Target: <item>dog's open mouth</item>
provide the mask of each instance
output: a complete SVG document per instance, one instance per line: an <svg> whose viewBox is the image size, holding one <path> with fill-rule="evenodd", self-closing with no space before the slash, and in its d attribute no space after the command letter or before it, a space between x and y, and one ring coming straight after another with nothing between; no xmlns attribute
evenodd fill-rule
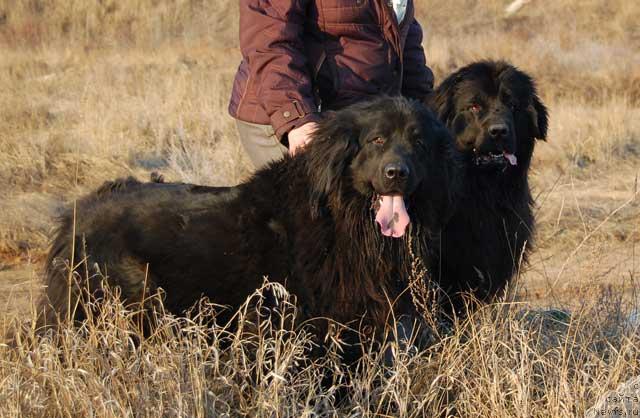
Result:
<svg viewBox="0 0 640 418"><path fill-rule="evenodd" d="M503 167L507 165L516 166L517 164L517 157L513 154L504 151L501 153L494 153L490 152L485 154L480 154L474 148L474 154L473 159L475 166L496 166Z"/></svg>
<svg viewBox="0 0 640 418"><path fill-rule="evenodd" d="M403 196L399 194L393 194L383 195L375 193L374 198L373 207L376 213L375 219L380 227L381 232L384 236L398 238L403 236L410 221L410 218L407 211Z"/></svg>

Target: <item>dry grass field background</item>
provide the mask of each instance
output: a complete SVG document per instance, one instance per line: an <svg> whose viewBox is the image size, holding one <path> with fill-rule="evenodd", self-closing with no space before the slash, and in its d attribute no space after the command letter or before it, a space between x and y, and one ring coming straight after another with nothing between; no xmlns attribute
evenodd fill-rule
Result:
<svg viewBox="0 0 640 418"><path fill-rule="evenodd" d="M331 355L310 366L302 360L302 348L310 342L305 334L282 331L276 339L235 340L228 351L205 342L222 333L198 325L198 319L160 318L163 326L153 341L130 345L136 322L114 300L104 318L81 332L66 329L61 344L34 340L27 329L16 349L0 344L0 416L479 416L581 416L602 395L640 372L637 282L640 271L640 195L640 3L622 0L585 0L533 1L515 15L505 16L507 1L417 0L418 14L426 32L425 49L438 80L461 65L480 58L506 58L535 77L551 117L549 140L537 147L532 176L539 225L535 253L516 284L516 303L500 310L492 306L439 340L433 348L385 370L374 351L356 374L342 383L351 385L349 399L334 402L341 383L329 388L320 385L322 366L336 370L340 363ZM231 82L239 59L237 40L238 1L168 0L0 0L0 337L12 323L27 321L40 287L39 273L56 215L75 198L107 180L130 174L147 179L151 171L161 171L167 179L217 185L236 183L249 175L251 167L238 145L233 123L226 111Z"/></svg>

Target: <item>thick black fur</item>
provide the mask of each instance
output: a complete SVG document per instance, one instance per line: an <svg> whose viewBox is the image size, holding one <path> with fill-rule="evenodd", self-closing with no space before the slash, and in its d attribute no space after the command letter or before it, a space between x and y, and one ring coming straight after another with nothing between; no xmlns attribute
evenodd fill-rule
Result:
<svg viewBox="0 0 640 418"><path fill-rule="evenodd" d="M547 139L548 113L537 94L534 82L528 75L505 62L482 61L468 65L447 77L436 89L429 103L453 134L456 148L463 153L465 164L461 193L456 199L456 208L442 233L440 261L436 263L436 275L459 314L463 306L460 293L471 292L478 301L489 301L504 290L530 252L534 233L533 201L528 180L528 174L536 139ZM517 156L518 166L513 166L502 156L504 151ZM499 131L490 129L497 126Z"/></svg>
<svg viewBox="0 0 640 418"><path fill-rule="evenodd" d="M263 278L282 283L297 298L301 320L323 317L359 328L366 325L381 332L392 314L414 316L415 312L407 291L409 235L416 255L430 261L429 247L450 207L455 167L453 146L448 131L428 109L419 103L400 98L381 98L336 112L321 122L313 140L302 155L274 163L237 187L220 188L158 182L142 183L132 179L109 182L77 203L75 225L75 249L72 245L74 220L71 210L63 219L47 260L46 289L40 326L55 324L66 315L67 306L74 306L81 287L88 287L93 294L100 295L100 279L84 280L100 271L129 303L140 302L146 277L146 295L161 287L165 294L164 307L180 315L205 295L212 302L233 308L219 315L217 322L224 325L234 310L263 283ZM409 232L401 239L383 237L375 222L372 207L376 194L403 193L412 219ZM64 266L74 250L76 263L86 257L72 293L68 291L68 274ZM385 179L383 169L390 161L404 164L411 174L404 180ZM76 309L74 320L84 320L85 311ZM322 334L327 326L319 321L316 331Z"/></svg>

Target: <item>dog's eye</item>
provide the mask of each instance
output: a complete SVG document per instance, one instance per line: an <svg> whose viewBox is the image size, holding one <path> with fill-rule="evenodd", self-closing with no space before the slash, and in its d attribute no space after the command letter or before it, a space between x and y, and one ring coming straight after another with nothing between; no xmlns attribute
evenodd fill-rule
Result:
<svg viewBox="0 0 640 418"><path fill-rule="evenodd" d="M481 111L482 107L480 104L476 103L472 103L468 108L471 112L477 113Z"/></svg>
<svg viewBox="0 0 640 418"><path fill-rule="evenodd" d="M386 140L384 138L380 137L376 137L370 141L372 142L370 143L381 146L385 144Z"/></svg>

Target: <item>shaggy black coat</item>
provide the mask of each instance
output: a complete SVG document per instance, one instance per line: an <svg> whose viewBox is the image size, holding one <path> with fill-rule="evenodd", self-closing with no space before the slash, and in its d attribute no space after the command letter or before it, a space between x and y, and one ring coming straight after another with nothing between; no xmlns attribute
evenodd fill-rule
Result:
<svg viewBox="0 0 640 418"><path fill-rule="evenodd" d="M220 314L216 322L224 324L239 305L262 284L264 277L283 284L297 298L301 320L320 317L380 331L393 315L414 315L415 310L406 289L410 261L407 249L410 241L417 256L430 261L429 244L438 232L451 203L455 152L448 131L424 105L401 98L382 98L338 111L321 122L310 145L298 156L273 163L237 187L217 188L181 184L143 183L131 179L109 182L77 203L75 218L72 210L63 219L46 262L46 288L41 325L53 324L67 316L67 306L74 306L82 287L100 296L102 276L120 289L123 299L134 304L160 287L165 292L164 308L180 315L205 295L212 302L233 308ZM402 194L411 217L409 230L402 239L383 237L373 215L378 194ZM69 293L67 265L74 251L75 263L82 260L73 290ZM386 168L392 162L405 166L407 177L390 180ZM85 313L81 307L75 311L74 320L83 320ZM320 324L318 333L326 328Z"/></svg>
<svg viewBox="0 0 640 418"><path fill-rule="evenodd" d="M440 260L433 262L435 275L459 314L463 306L461 293L470 292L480 301L489 301L503 291L531 250L534 231L533 201L528 180L529 169L536 139L546 139L548 120L547 110L538 97L533 80L527 74L504 62L483 61L471 64L451 74L439 85L428 103L451 131L457 150L463 153L464 165L462 185L454 210L442 233Z"/></svg>

